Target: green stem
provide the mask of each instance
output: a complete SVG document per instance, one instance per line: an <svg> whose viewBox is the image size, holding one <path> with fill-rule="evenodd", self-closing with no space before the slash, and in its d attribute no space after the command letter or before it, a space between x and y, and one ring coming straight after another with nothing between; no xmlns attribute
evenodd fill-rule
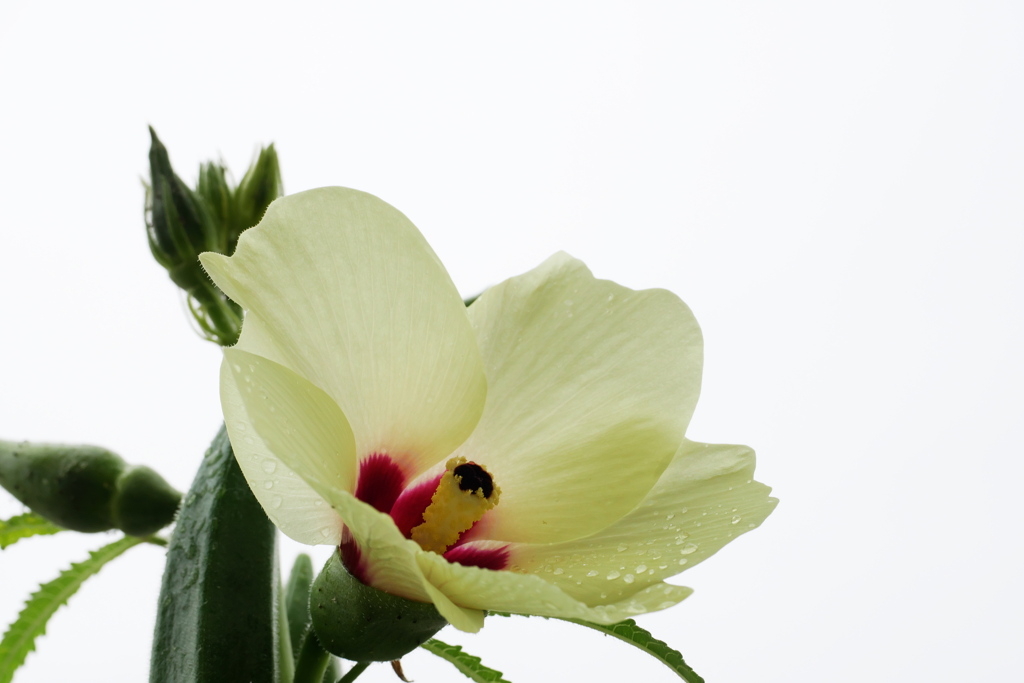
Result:
<svg viewBox="0 0 1024 683"><path fill-rule="evenodd" d="M293 683L322 683L324 679L324 674L330 662L330 654L323 649L311 629L304 638L302 647L295 665L295 671Z"/></svg>
<svg viewBox="0 0 1024 683"><path fill-rule="evenodd" d="M356 680L361 673L369 666L370 662L359 662L341 679L337 683L350 683Z"/></svg>

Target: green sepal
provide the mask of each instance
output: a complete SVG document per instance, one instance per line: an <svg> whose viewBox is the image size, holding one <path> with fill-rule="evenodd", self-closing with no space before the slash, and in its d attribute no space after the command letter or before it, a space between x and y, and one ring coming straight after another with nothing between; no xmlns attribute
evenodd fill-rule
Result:
<svg viewBox="0 0 1024 683"><path fill-rule="evenodd" d="M477 683L511 683L503 678L502 672L487 667L482 664L480 658L464 652L460 646L448 644L433 638L422 644L422 648L450 662L463 674Z"/></svg>
<svg viewBox="0 0 1024 683"><path fill-rule="evenodd" d="M342 563L339 553L335 551L313 583L310 599L310 609L314 631L319 641L328 652L347 659L360 662L397 660L422 644L448 623L432 604L413 601L386 593L363 584L349 573Z"/></svg>
<svg viewBox="0 0 1024 683"><path fill-rule="evenodd" d="M31 596L17 618L8 629L0 642L0 683L10 683L16 670L21 666L29 652L34 650L36 638L44 633L49 619L81 586L88 578L94 575L106 564L130 548L145 541L141 538L127 537L92 552L87 560L73 564L55 579L43 585Z"/></svg>
<svg viewBox="0 0 1024 683"><path fill-rule="evenodd" d="M277 600L279 583L276 552L276 531L251 492L235 460L225 429L221 429L207 453L183 504L168 549L159 602L150 673L150 683L217 683L225 681L244 681L254 683L278 683L281 671L278 659L280 628Z"/></svg>
<svg viewBox="0 0 1024 683"><path fill-rule="evenodd" d="M0 549L4 549L22 539L38 535L50 535L65 530L35 513L28 512L11 518L7 520L0 520Z"/></svg>
<svg viewBox="0 0 1024 683"><path fill-rule="evenodd" d="M92 533L118 528L131 535L147 536L172 523L182 495L150 468L141 466L128 466L122 458L108 450L93 446L75 446L48 444L17 443L0 441L0 484L32 510L56 525L80 532Z"/></svg>

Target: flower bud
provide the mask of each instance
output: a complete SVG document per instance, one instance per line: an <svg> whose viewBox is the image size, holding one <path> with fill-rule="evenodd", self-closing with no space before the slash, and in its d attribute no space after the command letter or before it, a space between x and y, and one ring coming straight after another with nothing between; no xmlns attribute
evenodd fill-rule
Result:
<svg viewBox="0 0 1024 683"><path fill-rule="evenodd" d="M118 529L135 536L150 535L172 522L182 495L170 486L159 474L145 466L129 466L117 455L100 447L0 442L0 484L32 510L59 526L87 533Z"/></svg>
<svg viewBox="0 0 1024 683"><path fill-rule="evenodd" d="M172 280L187 294L189 306L203 337L228 347L237 341L241 323L241 309L210 281L197 259L203 252L232 253L242 232L259 222L270 203L281 195L283 190L277 154L272 145L261 151L236 188L231 186L227 170L221 163L209 162L201 165L198 183L195 190L190 189L173 171L166 148L150 127L152 142L149 156L151 179L147 187L145 211L148 238L153 256L168 272Z"/></svg>
<svg viewBox="0 0 1024 683"><path fill-rule="evenodd" d="M313 584L310 599L310 609L313 628L320 643L328 652L353 661L394 661L414 650L447 624L433 604L418 602L392 595L363 584L345 569L338 552L334 552Z"/></svg>

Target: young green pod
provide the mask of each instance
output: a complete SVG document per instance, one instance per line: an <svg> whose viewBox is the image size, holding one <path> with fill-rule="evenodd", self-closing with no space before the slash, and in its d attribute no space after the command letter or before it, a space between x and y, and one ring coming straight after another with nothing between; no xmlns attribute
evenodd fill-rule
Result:
<svg viewBox="0 0 1024 683"><path fill-rule="evenodd" d="M413 601L386 593L363 584L349 573L342 563L338 552L334 552L313 584L310 599L310 610L314 632L324 649L331 653L349 660L361 662L398 660L425 642L448 623L432 604Z"/></svg>
<svg viewBox="0 0 1024 683"><path fill-rule="evenodd" d="M87 533L119 529L130 535L141 536L150 535L172 522L182 496L158 474L145 466L128 466L120 456L100 447L21 443L0 441L0 484L32 510L59 526Z"/></svg>

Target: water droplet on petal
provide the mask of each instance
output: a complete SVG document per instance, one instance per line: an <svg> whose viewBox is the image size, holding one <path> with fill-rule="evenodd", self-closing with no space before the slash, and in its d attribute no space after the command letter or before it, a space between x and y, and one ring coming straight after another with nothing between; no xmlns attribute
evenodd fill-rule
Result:
<svg viewBox="0 0 1024 683"><path fill-rule="evenodd" d="M274 482L270 480L266 480L263 485L265 489L269 490L273 488L274 484Z"/></svg>
<svg viewBox="0 0 1024 683"><path fill-rule="evenodd" d="M645 572L647 570L647 566L643 564L641 564L637 566L635 570L637 574L641 574Z"/></svg>
<svg viewBox="0 0 1024 683"><path fill-rule="evenodd" d="M606 575L606 579L611 580L617 579L621 576L620 572L617 570L612 570Z"/></svg>
<svg viewBox="0 0 1024 683"><path fill-rule="evenodd" d="M688 560L686 558L682 558L678 560L678 564L681 566L687 564Z"/></svg>
<svg viewBox="0 0 1024 683"><path fill-rule="evenodd" d="M271 502L271 507L276 510L280 508L282 504L283 500L280 496L274 496Z"/></svg>
<svg viewBox="0 0 1024 683"><path fill-rule="evenodd" d="M564 569L560 567L554 569L553 574L556 575L561 575L564 573Z"/></svg>
<svg viewBox="0 0 1024 683"><path fill-rule="evenodd" d="M698 548L697 544L690 543L679 550L680 554L691 554L697 550Z"/></svg>
<svg viewBox="0 0 1024 683"><path fill-rule="evenodd" d="M628 550L628 546L624 544L620 544L617 548L618 553L619 552L623 552L627 550Z"/></svg>
<svg viewBox="0 0 1024 683"><path fill-rule="evenodd" d="M737 524L741 521L741 517L739 516L733 516L731 520L731 524Z"/></svg>
<svg viewBox="0 0 1024 683"><path fill-rule="evenodd" d="M586 576L591 577L593 577L597 576L599 572L596 570L591 570L587 572Z"/></svg>
<svg viewBox="0 0 1024 683"><path fill-rule="evenodd" d="M263 461L262 466L263 471L269 474L271 474L275 472L277 468L277 463L273 460L268 459Z"/></svg>
<svg viewBox="0 0 1024 683"><path fill-rule="evenodd" d="M628 584L632 584L635 580L635 576L632 574L626 574L623 578L624 581Z"/></svg>

